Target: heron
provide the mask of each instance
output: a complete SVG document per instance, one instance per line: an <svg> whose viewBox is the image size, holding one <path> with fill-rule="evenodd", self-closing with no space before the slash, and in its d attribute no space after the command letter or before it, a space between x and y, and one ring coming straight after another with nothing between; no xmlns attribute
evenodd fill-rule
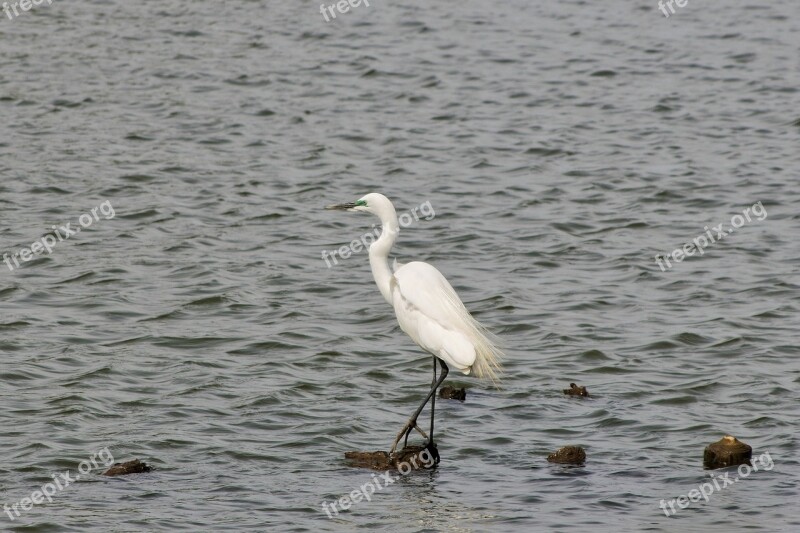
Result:
<svg viewBox="0 0 800 533"><path fill-rule="evenodd" d="M399 442L405 437L404 448L412 431L417 430L426 441L425 446L435 452L434 435L434 415L436 391L446 378L451 367L465 374L488 380L497 386L503 355L496 338L471 315L451 285L438 269L428 263L417 261L401 264L396 261L390 269L388 258L400 229L395 208L387 197L379 193L369 193L354 202L330 205L326 209L368 213L378 216L382 226L381 235L369 246L369 259L373 277L382 296L394 309L400 328L422 349L433 356L433 377L430 390L425 398L397 435L389 454L394 454ZM430 430L429 435L419 427L416 420L430 401ZM437 363L442 369L437 378Z"/></svg>

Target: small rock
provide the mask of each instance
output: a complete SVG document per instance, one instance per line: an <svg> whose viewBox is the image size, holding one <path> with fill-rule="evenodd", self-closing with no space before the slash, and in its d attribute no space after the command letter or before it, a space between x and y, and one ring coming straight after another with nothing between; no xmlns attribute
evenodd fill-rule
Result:
<svg viewBox="0 0 800 533"><path fill-rule="evenodd" d="M117 476L138 473L151 472L151 467L137 459L123 463L116 463L103 474L105 476Z"/></svg>
<svg viewBox="0 0 800 533"><path fill-rule="evenodd" d="M576 446L566 446L551 454L547 458L548 462L562 464L569 464L582 465L586 459L586 454L582 447Z"/></svg>
<svg viewBox="0 0 800 533"><path fill-rule="evenodd" d="M399 469L400 465L404 463L414 470L430 468L439 463L440 459L438 451L434 443L433 447L417 446L409 446L390 454L385 451L365 452L353 451L345 453L345 457L352 467L366 468L383 471L393 469Z"/></svg>
<svg viewBox="0 0 800 533"><path fill-rule="evenodd" d="M466 389L462 388L458 389L451 386L443 386L440 390L439 394L440 398L447 399L452 399L459 400L463 402L466 396Z"/></svg>
<svg viewBox="0 0 800 533"><path fill-rule="evenodd" d="M742 442L730 435L726 435L720 440L707 446L704 451L703 461L705 469L714 469L743 464L749 464L752 456L752 447Z"/></svg>
<svg viewBox="0 0 800 533"><path fill-rule="evenodd" d="M563 393L567 395L576 396L588 397L589 395L588 390L583 386L579 387L574 383L570 383L570 389L563 389Z"/></svg>

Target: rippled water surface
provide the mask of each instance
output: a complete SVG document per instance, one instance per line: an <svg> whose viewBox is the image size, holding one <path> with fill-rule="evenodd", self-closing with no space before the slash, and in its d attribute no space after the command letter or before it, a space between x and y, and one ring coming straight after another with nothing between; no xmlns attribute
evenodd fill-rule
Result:
<svg viewBox="0 0 800 533"><path fill-rule="evenodd" d="M139 458L155 467L150 473L107 479L96 469L14 520L0 513L0 530L33 532L236 531L626 531L799 531L800 478L796 429L800 412L800 245L800 69L800 6L795 2L690 2L666 19L654 2L476 2L370 1L327 23L314 2L55 1L0 21L0 252L11 255L89 213L90 226L12 271L0 262L0 504L10 506L104 448L118 461ZM328 268L322 257L375 227L369 216L321 210L328 203L353 201L372 190L388 195L401 213L429 201L435 215L404 228L393 253L402 261L428 260L446 275L471 311L506 343L505 378L500 390L453 372L447 383L468 387L466 402L437 401L439 469L410 474L329 520L322 507L372 480L372 471L347 467L344 451L386 449L430 384L430 360L402 331L374 285L363 251ZM659 506L711 480L702 467L703 448L729 433L775 460L772 470L761 469L668 518ZM703 251L662 270L653 257L673 251L756 204L764 211ZM588 459L582 468L549 464L546 455L569 444L584 446ZM570 381L588 387L590 398L564 397Z"/></svg>

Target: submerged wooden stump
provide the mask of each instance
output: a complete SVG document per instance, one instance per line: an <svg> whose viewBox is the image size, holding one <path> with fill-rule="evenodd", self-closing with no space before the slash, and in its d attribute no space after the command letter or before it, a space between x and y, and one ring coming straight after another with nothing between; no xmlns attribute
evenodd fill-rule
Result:
<svg viewBox="0 0 800 533"><path fill-rule="evenodd" d="M578 387L575 383L570 383L570 389L563 389L563 393L566 395L588 397L589 395L588 391L585 386Z"/></svg>
<svg viewBox="0 0 800 533"><path fill-rule="evenodd" d="M388 452L382 451L367 452L353 451L345 452L345 458L351 466L363 468L367 468L377 470L387 470L392 468L391 458Z"/></svg>
<svg viewBox="0 0 800 533"><path fill-rule="evenodd" d="M440 398L447 399L453 399L458 400L464 402L466 395L466 389L462 388L458 389L451 386L443 386L440 390L439 394Z"/></svg>
<svg viewBox="0 0 800 533"><path fill-rule="evenodd" d="M117 476L138 473L150 472L152 469L147 464L137 459L123 463L116 463L103 474L105 476Z"/></svg>
<svg viewBox="0 0 800 533"><path fill-rule="evenodd" d="M722 468L730 466L737 466L741 464L746 464L750 465L752 454L752 447L742 442L730 435L726 435L720 440L707 446L704 451L704 456L703 460L705 469L713 469Z"/></svg>
<svg viewBox="0 0 800 533"><path fill-rule="evenodd" d="M356 451L345 452L345 458L351 467L366 468L382 471L396 469L402 472L407 469L407 471L431 468L440 462L440 457L435 444L431 446L408 446L391 454L385 451L364 452Z"/></svg>
<svg viewBox="0 0 800 533"><path fill-rule="evenodd" d="M548 462L562 464L582 465L586 459L586 454L582 447L576 446L566 446L561 448L547 457Z"/></svg>

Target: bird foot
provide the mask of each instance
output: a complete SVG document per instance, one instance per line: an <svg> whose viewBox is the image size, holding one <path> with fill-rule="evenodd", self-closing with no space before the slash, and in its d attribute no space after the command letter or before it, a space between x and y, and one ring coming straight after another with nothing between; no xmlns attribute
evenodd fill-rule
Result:
<svg viewBox="0 0 800 533"><path fill-rule="evenodd" d="M390 453L391 454L395 453L396 448L400 441L405 436L404 448L407 445L408 438L412 430L416 429L422 436L427 441L429 441L428 435L418 426L416 420L410 419L403 428L398 434L391 448Z"/></svg>
<svg viewBox="0 0 800 533"><path fill-rule="evenodd" d="M428 440L425 445L424 449L428 450L430 456L433 460L433 464L439 464L440 460L440 456L436 444L432 440Z"/></svg>

